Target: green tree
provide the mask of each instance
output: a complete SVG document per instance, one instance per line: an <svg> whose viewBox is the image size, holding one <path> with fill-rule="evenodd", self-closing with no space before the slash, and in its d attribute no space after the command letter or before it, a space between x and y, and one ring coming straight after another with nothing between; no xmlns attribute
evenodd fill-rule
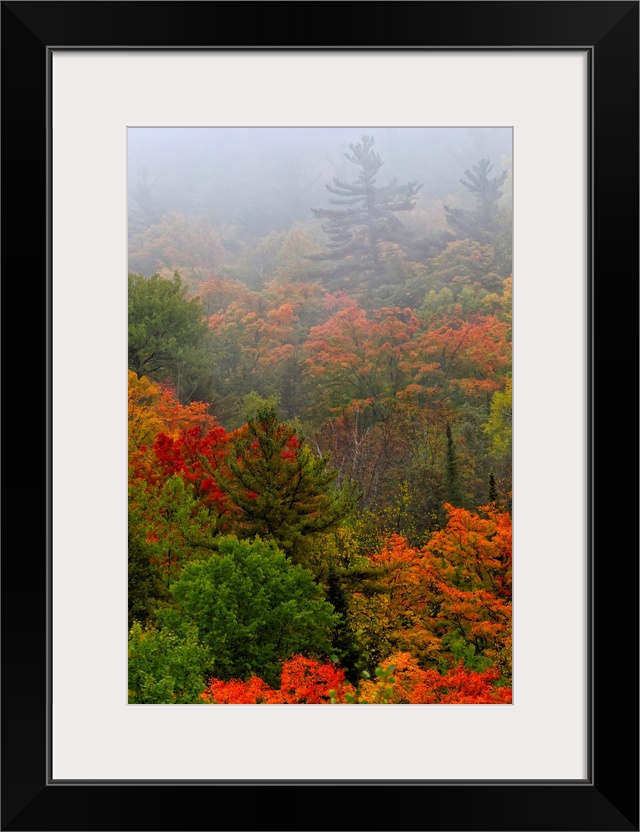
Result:
<svg viewBox="0 0 640 832"><path fill-rule="evenodd" d="M143 375L157 381L170 383L181 401L189 401L197 390L199 377L204 371L206 360L204 345L207 332L203 301L198 298L188 299L180 276L176 273L172 279L166 279L157 274L147 278L130 272L128 295L128 365L139 377Z"/></svg>
<svg viewBox="0 0 640 832"><path fill-rule="evenodd" d="M488 436L492 453L498 456L510 456L512 451L512 378L506 378L504 390L496 391L492 396L488 418L485 426L485 430Z"/></svg>
<svg viewBox="0 0 640 832"><path fill-rule="evenodd" d="M496 503L498 499L498 494L496 486L495 476L492 470L489 474L489 482L488 497L489 503Z"/></svg>
<svg viewBox="0 0 640 832"><path fill-rule="evenodd" d="M362 273L381 276L385 274L385 258L396 254L398 238L402 231L402 223L395 214L414 209L418 192L422 186L415 181L401 186L395 178L384 186L378 186L376 177L383 163L379 155L373 148L375 140L373 136L363 135L361 142L349 145L352 154L344 153L345 157L360 169L357 181L349 183L334 177L333 184L326 184L327 190L336 196L328 198L330 203L344 208L312 209L313 216L327 221L322 227L329 238L327 255L309 258L341 262L338 274Z"/></svg>
<svg viewBox="0 0 640 832"><path fill-rule="evenodd" d="M211 651L215 676L224 679L258 676L277 687L283 661L295 653L325 658L330 652L332 635L339 618L310 573L300 566L294 566L273 543L259 539L244 542L229 536L216 539L218 553L203 561L195 561L186 565L179 579L171 588L178 610L163 610L162 620L168 630L178 632L184 621L197 627L199 640Z"/></svg>
<svg viewBox="0 0 640 832"><path fill-rule="evenodd" d="M130 535L128 549L128 624L130 628L136 620L144 623L153 617L157 605L167 592L160 565L152 561L149 554L148 548L144 543Z"/></svg>
<svg viewBox="0 0 640 832"><path fill-rule="evenodd" d="M460 179L461 183L476 199L476 210L444 206L447 221L455 235L454 239L467 239L474 240L482 244L495 244L497 233L500 229L498 203L503 193L502 188L508 174L507 170L493 177L489 175L494 168L489 159L482 159L470 170L465 170L466 179Z"/></svg>
<svg viewBox="0 0 640 832"><path fill-rule="evenodd" d="M140 622L134 621L129 633L128 662L128 700L130 704L186 704L200 702L199 694L203 691L212 667L209 650L199 641L196 627L184 625L181 636L166 630L159 630L152 626L145 629Z"/></svg>
<svg viewBox="0 0 640 832"><path fill-rule="evenodd" d="M353 483L345 482L339 490L336 486L337 471L330 467L330 456L316 457L296 427L279 421L275 408L269 404L259 407L255 415L238 433L233 445L228 464L232 476L218 478L220 487L241 511L240 530L243 537L259 536L275 542L294 562L304 561L310 539L336 527L355 507L358 497Z"/></svg>
<svg viewBox="0 0 640 832"><path fill-rule="evenodd" d="M510 511L511 503L512 479L512 380L509 376L505 382L504 390L495 392L492 397L487 421L483 427L488 439L489 454L494 476L495 491L500 504L506 506Z"/></svg>
<svg viewBox="0 0 640 832"><path fill-rule="evenodd" d="M446 427L447 446L446 465L446 473L447 501L456 506L462 506L462 499L458 467L458 462L452 433L450 424L447 420Z"/></svg>
<svg viewBox="0 0 640 832"><path fill-rule="evenodd" d="M185 563L192 558L205 556L210 551L211 539L216 530L215 525L216 515L200 503L194 495L193 486L187 482L182 474L174 474L164 481L161 473L157 470L151 475L155 482L149 483L144 480L134 480L129 485L128 536L129 559L128 594L130 626L134 618L141 621L154 618L157 607L166 602L171 584L176 581Z"/></svg>

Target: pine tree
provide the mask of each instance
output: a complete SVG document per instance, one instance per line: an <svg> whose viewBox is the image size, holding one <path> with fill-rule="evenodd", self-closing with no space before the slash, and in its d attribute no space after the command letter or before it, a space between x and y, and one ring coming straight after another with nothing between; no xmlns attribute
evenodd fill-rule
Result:
<svg viewBox="0 0 640 832"><path fill-rule="evenodd" d="M493 244L497 230L498 214L498 202L503 193L501 188L507 177L507 171L503 171L499 176L489 177L493 167L488 159L483 159L470 170L465 170L465 175L469 181L459 180L475 197L477 202L476 210L471 210L444 206L447 221L455 235L454 239L469 239L477 241L483 244Z"/></svg>
<svg viewBox="0 0 640 832"><path fill-rule="evenodd" d="M489 487L488 498L490 503L496 503L498 499L498 495L495 478L493 471L489 472Z"/></svg>
<svg viewBox="0 0 640 832"><path fill-rule="evenodd" d="M397 212L413 210L418 192L422 186L416 182L400 185L395 178L384 186L377 186L376 177L383 163L378 153L373 149L375 137L363 135L361 142L349 145L351 152L343 154L349 161L360 168L358 179L350 183L334 177L333 184L326 184L327 190L336 196L329 198L329 203L345 208L327 209L312 209L313 216L327 221L321 226L329 238L327 254L310 259L340 262L335 271L337 275L356 274L383 275L386 250L391 252L402 231L402 222L396 217Z"/></svg>
<svg viewBox="0 0 640 832"><path fill-rule="evenodd" d="M274 542L295 562L302 562L310 541L315 536L336 527L353 509L359 496L350 484L344 484L340 490L335 485L337 471L329 466L329 457L315 457L296 427L279 421L274 406L266 405L259 408L256 414L238 434L232 448L228 465L231 475L219 479L220 487L241 511L240 532L243 537L259 536Z"/></svg>
<svg viewBox="0 0 640 832"><path fill-rule="evenodd" d="M448 502L457 507L462 506L462 497L460 488L457 459L455 449L452 432L449 421L447 421L446 426L447 449L446 462L446 483L448 495Z"/></svg>
<svg viewBox="0 0 640 832"><path fill-rule="evenodd" d="M137 180L129 187L129 198L128 227L130 235L144 230L155 223L160 219L161 209L154 190L155 183L150 180L147 168L143 168L138 171Z"/></svg>

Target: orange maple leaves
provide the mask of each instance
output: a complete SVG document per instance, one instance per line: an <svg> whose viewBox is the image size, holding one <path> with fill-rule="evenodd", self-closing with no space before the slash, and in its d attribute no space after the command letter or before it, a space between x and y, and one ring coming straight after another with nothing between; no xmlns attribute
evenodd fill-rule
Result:
<svg viewBox="0 0 640 832"><path fill-rule="evenodd" d="M442 674L433 669L424 669L419 666L417 661L410 653L402 652L393 655L382 664L382 669L393 668L390 682L378 679L363 682L361 688L361 701L368 702L380 701L380 687L385 686L385 704L508 704L512 699L511 689L507 686L494 686L500 672L495 667L485 671L475 671L465 668L461 661L453 668Z"/></svg>
<svg viewBox="0 0 640 832"><path fill-rule="evenodd" d="M215 418L207 413L207 403L195 402L183 406L169 388L152 381L146 376L138 377L136 373L129 369L128 374L128 412L129 450L130 456L140 450L141 446L147 447L153 443L161 431L172 437L180 432L197 426L204 431L211 429L217 424Z"/></svg>
<svg viewBox="0 0 640 832"><path fill-rule="evenodd" d="M380 674L380 679L363 681L358 691L350 683L345 682L343 670L329 661L323 664L314 659L296 655L284 662L280 688L272 688L255 675L246 681L211 679L201 696L204 702L214 704L345 704L353 703L374 704L509 704L512 700L510 687L494 685L500 673L495 669L480 672L466 669L461 662L443 675L436 670L420 668L415 658L407 653L397 653L383 663L382 669L391 671L393 675Z"/></svg>
<svg viewBox="0 0 640 832"><path fill-rule="evenodd" d="M345 694L353 692L353 686L345 681L344 671L338 666L330 662L322 664L317 660L299 655L294 655L283 663L280 689L273 689L262 680L254 676L246 681L236 680L224 681L217 679L211 679L202 695L204 702L219 704L329 704L332 691L339 702L344 700Z"/></svg>

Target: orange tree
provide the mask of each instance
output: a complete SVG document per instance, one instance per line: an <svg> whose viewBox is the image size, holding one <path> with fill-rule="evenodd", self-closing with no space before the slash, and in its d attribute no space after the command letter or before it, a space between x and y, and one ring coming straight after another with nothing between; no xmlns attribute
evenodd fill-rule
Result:
<svg viewBox="0 0 640 832"><path fill-rule="evenodd" d="M429 624L456 656L472 664L473 656L488 658L492 663L498 662L505 676L510 676L511 669L512 619L512 533L511 516L492 505L485 507L480 514L446 505L449 517L446 527L432 536L425 550L428 565L434 577L433 592L429 607Z"/></svg>
<svg viewBox="0 0 640 832"><path fill-rule="evenodd" d="M442 529L433 533L425 547L411 547L402 536L392 535L380 551L369 556L370 563L386 573L380 580L387 592L369 599L356 592L351 603L355 625L373 638L383 620L386 645L390 651L409 652L421 665L449 669L462 659L467 668L480 671L494 665L498 666L503 680L509 679L511 671L511 517L494 505L485 507L481 514L444 504L449 518Z"/></svg>

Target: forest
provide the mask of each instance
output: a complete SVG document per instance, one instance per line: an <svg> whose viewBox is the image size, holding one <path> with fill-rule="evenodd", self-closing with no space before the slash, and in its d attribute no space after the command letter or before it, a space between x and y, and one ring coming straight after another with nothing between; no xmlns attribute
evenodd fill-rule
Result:
<svg viewBox="0 0 640 832"><path fill-rule="evenodd" d="M129 144L128 268L128 702L135 704L506 704L512 702L512 226L511 131L506 129L438 128L137 129Z"/></svg>

